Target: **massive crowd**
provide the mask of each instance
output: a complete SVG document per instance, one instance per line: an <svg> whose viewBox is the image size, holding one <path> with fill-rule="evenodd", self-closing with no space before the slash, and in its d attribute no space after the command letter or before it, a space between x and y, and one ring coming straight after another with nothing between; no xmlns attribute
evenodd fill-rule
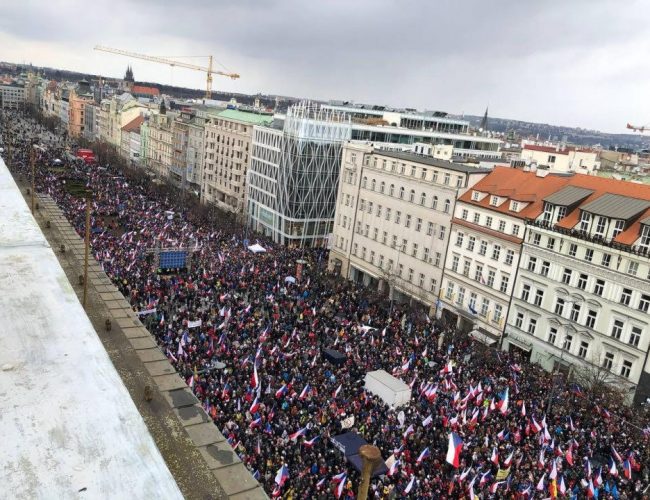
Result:
<svg viewBox="0 0 650 500"><path fill-rule="evenodd" d="M75 180L93 187L92 248L95 258L140 315L161 348L192 389L242 460L270 495L288 498L354 498L359 474L332 445L329 438L353 430L380 449L390 471L371 480L371 498L546 498L551 497L650 498L650 451L648 435L629 423L636 411L623 405L606 407L563 385L546 414L552 380L547 374L507 353L487 350L434 319L412 314L406 306L388 307L369 298L364 290L326 274L326 251L282 248L258 235L246 235L240 227L178 207L167 194L146 181L129 179L111 165L64 161L64 168L50 168L55 158L65 157L62 141L33 121L5 112L3 127L6 159L9 131L13 138L13 172L28 177L29 155L34 143L42 145L37 150L37 190L53 197L80 234L84 234L84 200L72 195L64 186ZM413 390L410 405L394 411L363 388L365 373L382 368L407 382ZM190 250L190 267L167 273L156 268L152 247L183 247ZM451 431L463 440L459 468L445 461ZM323 347L346 353L344 366L332 365L321 356ZM266 248L265 253L253 253L244 245L246 237ZM299 280L293 283L298 258L308 261Z"/></svg>

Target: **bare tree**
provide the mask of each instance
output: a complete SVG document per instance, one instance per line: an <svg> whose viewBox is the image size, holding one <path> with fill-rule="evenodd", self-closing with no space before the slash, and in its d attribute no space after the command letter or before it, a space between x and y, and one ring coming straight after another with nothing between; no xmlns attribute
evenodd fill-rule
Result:
<svg viewBox="0 0 650 500"><path fill-rule="evenodd" d="M602 352L599 350L594 350L585 365L574 367L573 377L576 383L580 385L585 393L589 395L592 400L599 400L606 404L612 404L619 405L629 397L628 389L628 385L623 383L623 379L613 373L606 367L602 361Z"/></svg>

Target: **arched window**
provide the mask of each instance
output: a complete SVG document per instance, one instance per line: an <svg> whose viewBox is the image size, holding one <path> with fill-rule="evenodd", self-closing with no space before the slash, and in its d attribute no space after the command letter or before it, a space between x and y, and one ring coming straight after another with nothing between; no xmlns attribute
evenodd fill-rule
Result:
<svg viewBox="0 0 650 500"><path fill-rule="evenodd" d="M383 194L385 190L385 183L383 180L380 184L380 193L382 193Z"/></svg>
<svg viewBox="0 0 650 500"><path fill-rule="evenodd" d="M438 198L439 197L435 196L433 198L432 205L432 209L437 210Z"/></svg>
<svg viewBox="0 0 650 500"><path fill-rule="evenodd" d="M424 206L426 203L426 193L422 191L420 201L420 205Z"/></svg>
<svg viewBox="0 0 650 500"><path fill-rule="evenodd" d="M389 195L392 196L394 195L394 186L395 185L391 184L389 190Z"/></svg>
<svg viewBox="0 0 650 500"><path fill-rule="evenodd" d="M376 180L374 179L372 179L371 184L371 190L374 191L375 191L376 185Z"/></svg>
<svg viewBox="0 0 650 500"><path fill-rule="evenodd" d="M450 200L446 198L444 206L444 211L445 213L449 213L450 209Z"/></svg>
<svg viewBox="0 0 650 500"><path fill-rule="evenodd" d="M405 192L403 185L401 188L400 186L399 194L399 198L402 199L404 198L404 190Z"/></svg>
<svg viewBox="0 0 650 500"><path fill-rule="evenodd" d="M411 190L410 193L409 198L409 202L414 202L415 194L415 190Z"/></svg>
<svg viewBox="0 0 650 500"><path fill-rule="evenodd" d="M365 175L362 179L362 186L360 187L365 188L366 188L367 184L367 178Z"/></svg>

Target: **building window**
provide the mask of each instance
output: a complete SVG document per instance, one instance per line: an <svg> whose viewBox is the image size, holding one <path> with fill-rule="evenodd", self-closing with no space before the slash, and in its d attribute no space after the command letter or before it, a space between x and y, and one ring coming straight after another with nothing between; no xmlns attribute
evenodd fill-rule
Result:
<svg viewBox="0 0 650 500"><path fill-rule="evenodd" d="M628 263L627 270L627 274L631 275L636 276L638 271L639 266L639 262L629 260Z"/></svg>
<svg viewBox="0 0 650 500"><path fill-rule="evenodd" d="M540 274L545 277L548 276L550 268L550 262L548 261L543 261L541 267Z"/></svg>
<svg viewBox="0 0 650 500"><path fill-rule="evenodd" d="M628 288L624 288L622 291L620 299L620 303L626 306L629 306L631 300L632 290Z"/></svg>
<svg viewBox="0 0 650 500"><path fill-rule="evenodd" d="M421 173L421 179L426 180L427 174L427 170L426 168L422 168Z"/></svg>
<svg viewBox="0 0 650 500"><path fill-rule="evenodd" d="M614 354L610 352L606 352L604 356L603 364L603 368L607 370L611 370L613 366L614 358Z"/></svg>
<svg viewBox="0 0 650 500"><path fill-rule="evenodd" d="M452 258L452 263L451 270L454 272L458 272L459 262L460 259L458 255L453 255Z"/></svg>
<svg viewBox="0 0 650 500"><path fill-rule="evenodd" d="M362 179L362 184L361 186L364 190L367 186L367 178L365 175Z"/></svg>
<svg viewBox="0 0 650 500"><path fill-rule="evenodd" d="M475 224L479 224L480 222L480 213L476 212L474 214L473 221Z"/></svg>
<svg viewBox="0 0 650 500"><path fill-rule="evenodd" d="M440 226L439 231L439 238L440 240L444 240L445 239L446 231L446 227L444 226Z"/></svg>
<svg viewBox="0 0 650 500"><path fill-rule="evenodd" d="M578 322L580 314L581 309L581 305L574 303L570 312L570 314L569 319L574 322Z"/></svg>
<svg viewBox="0 0 650 500"><path fill-rule="evenodd" d="M425 246L423 250L423 260L426 262L428 262L430 257L430 248Z"/></svg>
<svg viewBox="0 0 650 500"><path fill-rule="evenodd" d="M482 239L479 248L479 255L484 256L486 255L487 249L487 241L483 240Z"/></svg>
<svg viewBox="0 0 650 500"><path fill-rule="evenodd" d="M413 257L417 257L418 249L418 245L417 243L413 243L412 250L412 255Z"/></svg>
<svg viewBox="0 0 650 500"><path fill-rule="evenodd" d="M533 236L533 241L532 243L537 246L539 246L541 241L541 235L538 233L534 233Z"/></svg>
<svg viewBox="0 0 650 500"><path fill-rule="evenodd" d="M512 227L512 235L517 236L519 235L520 227L519 225L515 224Z"/></svg>
<svg viewBox="0 0 650 500"><path fill-rule="evenodd" d="M584 259L589 262L592 262L594 253L593 249L586 249Z"/></svg>
<svg viewBox="0 0 650 500"><path fill-rule="evenodd" d="M467 209L463 209L461 213L461 217L463 220L467 220L468 216L468 211Z"/></svg>
<svg viewBox="0 0 650 500"><path fill-rule="evenodd" d="M463 275L465 276L469 276L470 269L471 265L471 260L465 259L464 260Z"/></svg>
<svg viewBox="0 0 650 500"><path fill-rule="evenodd" d="M588 310L585 326L594 330L596 322L597 318L597 311L592 310Z"/></svg>
<svg viewBox="0 0 650 500"><path fill-rule="evenodd" d="M450 200L448 199L445 200L444 209L444 213L449 213L450 211Z"/></svg>
<svg viewBox="0 0 650 500"><path fill-rule="evenodd" d="M416 232L420 232L421 230L422 224L422 220L421 218L417 218L416 222L416 226L415 228Z"/></svg>
<svg viewBox="0 0 650 500"><path fill-rule="evenodd" d="M537 289L535 295L534 301L534 305L538 307L541 307L543 301L544 291L540 289Z"/></svg>
<svg viewBox="0 0 650 500"><path fill-rule="evenodd" d="M490 216L486 216L485 225L485 227L490 228L491 228L493 220L494 219Z"/></svg>
<svg viewBox="0 0 650 500"><path fill-rule="evenodd" d="M514 257L514 251L509 249L508 249L506 253L506 257L505 262L506 265L512 265Z"/></svg>
<svg viewBox="0 0 650 500"><path fill-rule="evenodd" d="M532 256L530 257L529 257L527 269L532 272L535 272L536 270L537 262L537 258Z"/></svg>
<svg viewBox="0 0 650 500"><path fill-rule="evenodd" d="M629 360L624 360L622 364L620 373L622 377L629 378L631 371L632 366L632 362L628 361Z"/></svg>
<svg viewBox="0 0 650 500"><path fill-rule="evenodd" d="M582 290L586 290L587 281L588 279L588 275L586 274L582 274L582 272L579 276L577 283L577 287L581 289Z"/></svg>
<svg viewBox="0 0 650 500"><path fill-rule="evenodd" d="M529 300L531 287L527 284L522 285L521 300L528 302Z"/></svg>
<svg viewBox="0 0 650 500"><path fill-rule="evenodd" d="M428 221L426 234L429 236L433 235L434 229L434 224L431 222L429 222Z"/></svg>
<svg viewBox="0 0 650 500"><path fill-rule="evenodd" d="M425 287L424 286L425 277L423 273L420 273L419 275L418 286L421 288Z"/></svg>
<svg viewBox="0 0 650 500"><path fill-rule="evenodd" d="M450 183L450 177L451 177L449 173L445 173L443 179L444 186L445 185L449 185Z"/></svg>
<svg viewBox="0 0 650 500"><path fill-rule="evenodd" d="M394 184L391 184L389 188L389 196L394 196L394 191L395 187Z"/></svg>
<svg viewBox="0 0 650 500"><path fill-rule="evenodd" d="M609 267L611 262L611 254L605 253L602 255L601 264L602 266Z"/></svg>
<svg viewBox="0 0 650 500"><path fill-rule="evenodd" d="M503 275L501 279L500 287L500 291L503 293L506 293L507 291L508 284L509 280L509 276L505 275Z"/></svg>
<svg viewBox="0 0 650 500"><path fill-rule="evenodd" d="M436 252L435 255L434 266L436 267L440 267L441 261L441 254L440 252Z"/></svg>
<svg viewBox="0 0 650 500"><path fill-rule="evenodd" d="M501 247L499 245L495 245L493 248L493 250L492 259L498 261L500 256Z"/></svg>
<svg viewBox="0 0 650 500"><path fill-rule="evenodd" d="M411 224L411 216L412 215L408 214L406 216L405 226L406 228L410 228Z"/></svg>
<svg viewBox="0 0 650 500"><path fill-rule="evenodd" d="M483 317L487 317L488 314L490 301L486 298L482 298L482 301L480 310L479 314Z"/></svg>
<svg viewBox="0 0 650 500"><path fill-rule="evenodd" d="M549 237L547 241L547 249L554 250L555 244L555 238L553 238Z"/></svg>
<svg viewBox="0 0 650 500"><path fill-rule="evenodd" d="M455 245L459 247L461 247L463 243L464 237L464 233L460 232L458 234L457 232L457 237Z"/></svg>
<svg viewBox="0 0 650 500"><path fill-rule="evenodd" d="M505 230L506 224L504 220L500 220L498 226L498 230L501 232L505 232Z"/></svg>
<svg viewBox="0 0 650 500"><path fill-rule="evenodd" d="M569 253L567 254L571 257L575 257L577 253L577 245L575 244L571 244L569 248Z"/></svg>
<svg viewBox="0 0 650 500"><path fill-rule="evenodd" d="M562 279L562 283L567 284L569 284L571 280L572 274L572 270L568 268L565 268L563 274Z"/></svg>
<svg viewBox="0 0 650 500"><path fill-rule="evenodd" d="M399 198L402 199L404 198L404 190L405 192L403 185L401 188L400 186L399 193Z"/></svg>
<svg viewBox="0 0 650 500"><path fill-rule="evenodd" d="M587 231L589 227L590 217L591 217L589 213L583 211L581 214L580 224L579 229L586 232Z"/></svg>
<svg viewBox="0 0 650 500"><path fill-rule="evenodd" d="M639 302L638 309L643 312L648 312L650 308L650 295L644 294L642 294Z"/></svg>
<svg viewBox="0 0 650 500"><path fill-rule="evenodd" d="M611 336L615 339L620 341L621 337L624 325L624 322L621 320L615 319L612 327Z"/></svg>
<svg viewBox="0 0 650 500"><path fill-rule="evenodd" d="M476 240L474 236L470 236L468 239L467 250L471 252L473 252L475 247L475 242Z"/></svg>
<svg viewBox="0 0 650 500"><path fill-rule="evenodd" d="M482 265L477 263L475 270L474 280L483 283L483 274L482 276L483 271L483 267Z"/></svg>
<svg viewBox="0 0 650 500"><path fill-rule="evenodd" d="M521 312L518 312L516 316L515 322L515 326L519 329L521 329L523 324L524 316L525 315Z"/></svg>
<svg viewBox="0 0 650 500"><path fill-rule="evenodd" d="M448 285L445 293L445 297L450 300L452 299L454 290L454 285L452 282L448 282Z"/></svg>
<svg viewBox="0 0 650 500"><path fill-rule="evenodd" d="M646 249L650 248L650 225L644 225L642 226L643 228L639 244L642 248Z"/></svg>
<svg viewBox="0 0 650 500"><path fill-rule="evenodd" d="M456 302L457 304L462 306L464 302L465 290L465 288L463 287L459 287L458 295L457 298Z"/></svg>
<svg viewBox="0 0 650 500"><path fill-rule="evenodd" d="M596 295L601 296L603 295L605 282L601 279L597 279L595 284L593 293Z"/></svg>
<svg viewBox="0 0 650 500"><path fill-rule="evenodd" d="M503 307L499 304L495 304L493 320L493 322L498 323L500 323L502 318L503 311Z"/></svg>
<svg viewBox="0 0 650 500"><path fill-rule="evenodd" d="M382 236L382 244L386 245L388 233L385 231L383 231Z"/></svg>
<svg viewBox="0 0 650 500"><path fill-rule="evenodd" d="M496 196L491 196L490 203L491 206L498 206L499 202L499 198Z"/></svg>
<svg viewBox="0 0 650 500"><path fill-rule="evenodd" d="M528 332L530 335L534 335L535 333L537 322L538 321L534 318L530 318L529 321L528 328Z"/></svg>
<svg viewBox="0 0 650 500"><path fill-rule="evenodd" d="M432 209L437 210L438 198L437 196L433 196L432 203Z"/></svg>
<svg viewBox="0 0 650 500"><path fill-rule="evenodd" d="M368 202L368 213L371 214L372 214L374 206L374 203L372 202Z"/></svg>
<svg viewBox="0 0 650 500"><path fill-rule="evenodd" d="M396 224L400 224L401 220L401 211L396 211L395 218L395 222Z"/></svg>
<svg viewBox="0 0 650 500"><path fill-rule="evenodd" d="M613 238L615 238L624 230L625 222L624 220L616 220L615 222L615 226L613 232Z"/></svg>
<svg viewBox="0 0 650 500"><path fill-rule="evenodd" d="M494 287L494 284L496 275L496 271L491 269L488 271L487 287L488 286L492 288Z"/></svg>
<svg viewBox="0 0 650 500"><path fill-rule="evenodd" d="M385 189L385 183L383 180L380 184L380 188L379 191L382 195L384 193Z"/></svg>
<svg viewBox="0 0 650 500"><path fill-rule="evenodd" d="M397 246L397 236L395 235L393 235L392 240L392 248L396 248Z"/></svg>
<svg viewBox="0 0 650 500"><path fill-rule="evenodd" d="M373 240L376 241L378 236L378 228L374 227L376 228L373 228Z"/></svg>
<svg viewBox="0 0 650 500"><path fill-rule="evenodd" d="M578 356L582 358L586 358L589 346L588 342L584 341L581 341L580 346L578 352Z"/></svg>
<svg viewBox="0 0 650 500"><path fill-rule="evenodd" d="M548 203L544 203L543 220L544 223L549 223L551 219L552 211L552 205Z"/></svg>
<svg viewBox="0 0 650 500"><path fill-rule="evenodd" d="M432 173L432 182L437 183L438 181L438 171L434 170Z"/></svg>
<svg viewBox="0 0 650 500"><path fill-rule="evenodd" d="M409 268L408 273L408 278L407 278L409 282L412 282L413 280L414 270L411 268Z"/></svg>
<svg viewBox="0 0 650 500"><path fill-rule="evenodd" d="M565 300L561 298L557 298L554 311L556 315L563 316L564 312Z"/></svg>
<svg viewBox="0 0 650 500"><path fill-rule="evenodd" d="M436 289L437 281L435 278L430 278L430 291L434 293L435 293Z"/></svg>
<svg viewBox="0 0 650 500"><path fill-rule="evenodd" d="M468 303L470 311L471 312L475 312L476 310L477 293L471 292L470 295L469 303Z"/></svg>
<svg viewBox="0 0 650 500"><path fill-rule="evenodd" d="M595 234L599 236L603 236L605 232L607 220L605 217L600 216L598 218L596 227Z"/></svg>
<svg viewBox="0 0 650 500"><path fill-rule="evenodd" d="M565 338L564 345L564 349L570 352L572 347L572 344L573 336L567 334Z"/></svg>
<svg viewBox="0 0 650 500"><path fill-rule="evenodd" d="M516 201L512 201L511 204L511 210L517 212L519 211L519 203Z"/></svg>
<svg viewBox="0 0 650 500"><path fill-rule="evenodd" d="M376 187L376 180L374 179L372 179L371 184L371 191L375 191Z"/></svg>
<svg viewBox="0 0 650 500"><path fill-rule="evenodd" d="M426 193L422 192L421 194L420 201L420 205L424 206L426 203Z"/></svg>
<svg viewBox="0 0 650 500"><path fill-rule="evenodd" d="M642 329L636 326L631 327L631 331L629 339L629 344L638 348L642 333Z"/></svg>
<svg viewBox="0 0 650 500"><path fill-rule="evenodd" d="M472 200L475 201L479 201L480 199L480 192L476 191L473 191L472 194Z"/></svg>
<svg viewBox="0 0 650 500"><path fill-rule="evenodd" d="M555 344L557 336L557 329L553 327L550 327L549 329L548 338L548 342L552 344Z"/></svg>
<svg viewBox="0 0 650 500"><path fill-rule="evenodd" d="M376 215L377 217L381 217L382 213L382 205L377 204L377 210Z"/></svg>

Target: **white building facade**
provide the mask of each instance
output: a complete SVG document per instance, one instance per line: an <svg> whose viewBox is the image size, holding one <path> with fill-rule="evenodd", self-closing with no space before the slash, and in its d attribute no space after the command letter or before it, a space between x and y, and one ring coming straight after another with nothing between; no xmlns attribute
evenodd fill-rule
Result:
<svg viewBox="0 0 650 500"><path fill-rule="evenodd" d="M438 296L452 215L456 198L486 175L489 171L407 153L383 151L353 141L346 144L343 150L335 219L329 262L329 268L342 276L376 289L389 292L392 298L401 301L414 301L428 307L435 305Z"/></svg>

